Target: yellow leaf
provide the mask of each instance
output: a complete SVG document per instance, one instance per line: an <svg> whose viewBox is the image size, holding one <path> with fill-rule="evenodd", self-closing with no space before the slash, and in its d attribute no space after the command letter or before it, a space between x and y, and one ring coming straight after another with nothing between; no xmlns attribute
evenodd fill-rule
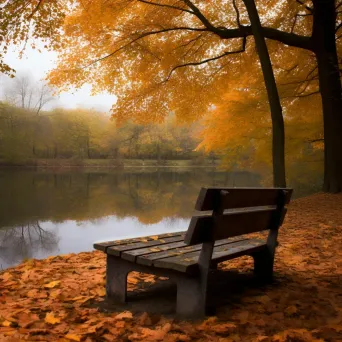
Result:
<svg viewBox="0 0 342 342"><path fill-rule="evenodd" d="M53 288L60 284L60 281L53 281L49 283L44 285L45 288Z"/></svg>
<svg viewBox="0 0 342 342"><path fill-rule="evenodd" d="M11 322L7 320L4 321L0 324L4 327L10 327L11 326Z"/></svg>
<svg viewBox="0 0 342 342"><path fill-rule="evenodd" d="M87 301L92 298L94 297L91 296L79 296L71 299L72 301L76 301L78 303L83 303Z"/></svg>
<svg viewBox="0 0 342 342"><path fill-rule="evenodd" d="M115 316L115 319L119 320L124 319L132 319L133 317L132 313L129 311L125 311Z"/></svg>
<svg viewBox="0 0 342 342"><path fill-rule="evenodd" d="M150 248L149 251L153 252L157 252L162 251L158 248Z"/></svg>
<svg viewBox="0 0 342 342"><path fill-rule="evenodd" d="M154 236L151 236L151 239L154 240L158 240L158 235Z"/></svg>
<svg viewBox="0 0 342 342"><path fill-rule="evenodd" d="M60 319L55 317L53 312L50 312L46 314L45 321L46 323L55 324L60 323Z"/></svg>
<svg viewBox="0 0 342 342"><path fill-rule="evenodd" d="M56 298L63 292L59 289L56 290L52 291L49 293L50 297L55 299Z"/></svg>
<svg viewBox="0 0 342 342"><path fill-rule="evenodd" d="M97 291L96 292L98 296L102 296L101 297L106 295L106 290L103 288L99 288L95 290Z"/></svg>
<svg viewBox="0 0 342 342"><path fill-rule="evenodd" d="M66 338L73 341L81 341L81 337L75 334L68 334L64 337Z"/></svg>

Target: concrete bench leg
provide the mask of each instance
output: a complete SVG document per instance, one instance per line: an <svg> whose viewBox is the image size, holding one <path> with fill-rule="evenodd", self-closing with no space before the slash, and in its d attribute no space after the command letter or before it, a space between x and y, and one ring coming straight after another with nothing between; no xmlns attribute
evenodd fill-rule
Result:
<svg viewBox="0 0 342 342"><path fill-rule="evenodd" d="M274 258L269 251L270 250L265 249L265 250L257 252L252 255L254 259L254 274L259 278L267 282L271 282L273 278L273 272Z"/></svg>
<svg viewBox="0 0 342 342"><path fill-rule="evenodd" d="M177 280L177 307L176 311L178 316L186 318L203 318L206 314L206 306L207 288L206 284L203 284L200 278L183 277Z"/></svg>
<svg viewBox="0 0 342 342"><path fill-rule="evenodd" d="M129 266L119 258L107 254L106 280L106 295L108 300L117 302L121 303L125 303L127 299L127 277L128 273L133 270Z"/></svg>

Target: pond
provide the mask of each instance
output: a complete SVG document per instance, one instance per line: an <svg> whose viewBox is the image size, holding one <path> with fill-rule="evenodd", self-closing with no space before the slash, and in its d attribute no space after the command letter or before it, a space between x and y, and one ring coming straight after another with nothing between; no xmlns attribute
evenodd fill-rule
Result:
<svg viewBox="0 0 342 342"><path fill-rule="evenodd" d="M0 270L15 265L28 258L43 258L53 255L92 250L94 241L119 239L136 236L186 230L189 222L199 190L203 186L243 186L248 187L263 186L260 175L248 172L227 172L203 169L132 169L121 171L114 170L102 171L41 171L8 169L0 171Z"/></svg>

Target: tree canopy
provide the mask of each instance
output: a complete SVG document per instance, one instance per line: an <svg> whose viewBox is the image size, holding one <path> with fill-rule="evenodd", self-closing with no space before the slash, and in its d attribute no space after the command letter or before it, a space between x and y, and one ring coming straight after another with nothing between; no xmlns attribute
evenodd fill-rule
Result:
<svg viewBox="0 0 342 342"><path fill-rule="evenodd" d="M270 138L268 111L265 107L260 115L255 113L259 108L253 104L266 101L260 68L256 56L252 30L244 4L241 0L224 1L118 0L114 1L94 0L35 1L22 1L18 8L16 1L3 1L0 35L3 45L30 43L30 37L48 42L46 46L59 52L58 64L48 77L51 85L64 90L91 82L94 92L106 91L118 95L118 100L112 109L112 114L118 123L131 119L139 123L161 122L173 111L179 121L188 122L204 117L217 121L212 131L208 125L202 145L211 148L234 143L230 135L225 134L232 125L220 125L224 118L241 111L241 100L250 113L249 117L237 116L246 124L243 129L240 120L236 120L234 135L244 139L247 134L264 124L265 140ZM342 102L336 81L336 68L333 47L330 49L331 35L327 30L333 25L333 46L337 42L337 55L341 53L341 1L327 0L323 11L318 1L269 0L256 2L280 92L283 99L285 121L289 124L293 116L297 114L297 122L302 122L304 128L308 121L317 123L316 128L305 135L305 142L315 142L323 137L323 124L318 118L320 109L324 109L324 128L329 130L330 134L325 134L327 189L339 190L338 171L341 167L336 147L341 144L337 134L342 118L338 113ZM2 71L10 73L12 69L2 62ZM309 109L313 111L310 119L301 114ZM316 99L321 89L323 107ZM214 136L221 136L220 145L215 144ZM329 106L329 100L333 97L335 102ZM260 120L256 123L255 118L261 115ZM332 66L329 72L329 59ZM340 73L337 77L340 83Z"/></svg>

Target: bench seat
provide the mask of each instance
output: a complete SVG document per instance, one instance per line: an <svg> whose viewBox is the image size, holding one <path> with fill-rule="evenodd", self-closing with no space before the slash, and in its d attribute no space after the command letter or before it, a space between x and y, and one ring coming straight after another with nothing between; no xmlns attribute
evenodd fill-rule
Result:
<svg viewBox="0 0 342 342"><path fill-rule="evenodd" d="M120 240L95 243L94 248L107 254L106 281L106 289L107 299L123 303L127 302L127 275L133 271L158 275L167 277L177 285L177 301L176 310L177 314L183 317L203 317L208 310L209 278L216 272L211 272L221 262L247 255L252 257L254 261L254 273L256 277L268 282L272 280L275 250L277 245L278 230L283 221L293 189L269 188L202 188L199 195L195 206L196 214L192 216L187 232L177 232ZM254 238L254 233L268 231L267 239L263 240Z"/></svg>
<svg viewBox="0 0 342 342"><path fill-rule="evenodd" d="M154 267L170 269L189 274L194 274L198 272L198 261L202 245L200 244L189 246L184 243L185 232L176 232L174 233L164 234L156 236L148 236L141 238L122 240L111 242L98 243L94 244L94 248L105 252L109 254L137 264ZM247 238L243 236L224 239L215 241L211 264L214 269L218 263L244 255L249 255L267 247L265 240Z"/></svg>

